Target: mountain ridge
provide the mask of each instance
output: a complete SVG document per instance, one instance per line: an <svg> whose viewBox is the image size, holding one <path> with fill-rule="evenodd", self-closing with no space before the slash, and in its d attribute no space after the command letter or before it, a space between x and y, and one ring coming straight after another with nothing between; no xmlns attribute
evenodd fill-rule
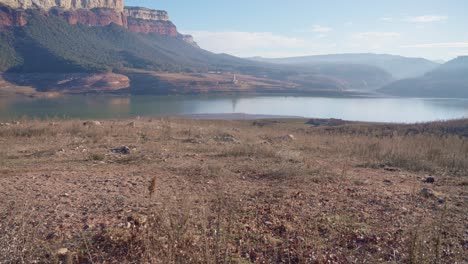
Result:
<svg viewBox="0 0 468 264"><path fill-rule="evenodd" d="M401 79L420 76L436 68L439 64L423 58L418 58L406 57L398 55L367 53L345 53L341 54L330 54L305 56L278 58L263 58L255 57L249 59L260 61L281 64L312 65L320 63L341 64L350 64L369 65L378 67L390 73L397 79ZM406 66L409 64L413 66L410 67Z"/></svg>
<svg viewBox="0 0 468 264"><path fill-rule="evenodd" d="M394 82L379 89L379 92L390 95L409 97L443 97L464 98L468 98L468 56L460 56L444 64L420 77L405 79Z"/></svg>

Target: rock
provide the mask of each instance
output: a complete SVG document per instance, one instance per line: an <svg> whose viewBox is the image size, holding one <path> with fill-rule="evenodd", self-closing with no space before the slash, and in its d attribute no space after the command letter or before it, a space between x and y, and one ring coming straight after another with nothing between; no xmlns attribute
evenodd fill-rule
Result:
<svg viewBox="0 0 468 264"><path fill-rule="evenodd" d="M282 136L281 135L280 139L286 141L291 141L295 140L295 139L294 135L290 134Z"/></svg>
<svg viewBox="0 0 468 264"><path fill-rule="evenodd" d="M56 253L58 254L56 255L60 255L62 256L67 254L68 253L68 249L66 248L61 248L59 249L58 249Z"/></svg>
<svg viewBox="0 0 468 264"><path fill-rule="evenodd" d="M179 36L176 26L170 21L152 20L146 20L134 18L129 16L127 19L128 28L130 31L147 34L152 33L156 33L154 34L169 36L174 38Z"/></svg>
<svg viewBox="0 0 468 264"><path fill-rule="evenodd" d="M388 180L385 180L383 181L385 185L392 185L393 184L392 181Z"/></svg>
<svg viewBox="0 0 468 264"><path fill-rule="evenodd" d="M102 124L98 121L87 121L83 123L83 125L88 126L101 126Z"/></svg>
<svg viewBox="0 0 468 264"><path fill-rule="evenodd" d="M128 216L127 219L127 225L130 224L130 226L145 226L148 221L148 217L144 215L134 214L135 215Z"/></svg>
<svg viewBox="0 0 468 264"><path fill-rule="evenodd" d="M91 26L105 26L109 25L113 23L120 26L126 27L127 23L126 16L121 12L117 12L116 10L104 8L97 8L92 10L86 9L71 10L67 9L54 9L48 12L63 19L69 23L73 25L77 24L81 24Z"/></svg>
<svg viewBox="0 0 468 264"><path fill-rule="evenodd" d="M169 17L167 12L166 11L158 10L154 10L142 7L124 7L124 12L126 16L144 20L165 21L169 21Z"/></svg>
<svg viewBox="0 0 468 264"><path fill-rule="evenodd" d="M443 203L445 202L444 199L442 199L440 194L433 191L427 188L423 188L420 193L423 197L437 200L439 203Z"/></svg>
<svg viewBox="0 0 468 264"><path fill-rule="evenodd" d="M396 172L401 170L399 169L394 167L390 167L386 166L384 168L385 171Z"/></svg>
<svg viewBox="0 0 468 264"><path fill-rule="evenodd" d="M127 155L131 152L129 147L125 146L121 146L123 147L112 149L111 151L112 153L119 154Z"/></svg>
<svg viewBox="0 0 468 264"><path fill-rule="evenodd" d="M424 181L424 183L434 184L435 182L435 178L432 176L427 177Z"/></svg>
<svg viewBox="0 0 468 264"><path fill-rule="evenodd" d="M2 3L13 8L17 8L26 9L30 8L48 10L52 8L58 8L71 10L84 9L105 8L109 9L113 9L116 11L122 12L124 8L124 0L83 0L79 1L73 0L62 0L58 1L54 0L1 0Z"/></svg>

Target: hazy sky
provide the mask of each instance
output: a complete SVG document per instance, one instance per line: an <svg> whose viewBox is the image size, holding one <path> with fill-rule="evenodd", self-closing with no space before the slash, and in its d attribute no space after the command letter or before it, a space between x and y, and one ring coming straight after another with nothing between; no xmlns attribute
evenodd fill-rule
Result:
<svg viewBox="0 0 468 264"><path fill-rule="evenodd" d="M421 57L437 60L447 60L460 55L468 55L468 0L330 0L326 1L304 0L240 0L230 1L208 0L164 0L160 1L148 0L125 0L126 5L136 5L168 11L172 21L177 25L180 32L192 34L201 47L217 53L227 53L243 57L255 56L274 57L281 57L320 54L366 52L398 54L406 56Z"/></svg>

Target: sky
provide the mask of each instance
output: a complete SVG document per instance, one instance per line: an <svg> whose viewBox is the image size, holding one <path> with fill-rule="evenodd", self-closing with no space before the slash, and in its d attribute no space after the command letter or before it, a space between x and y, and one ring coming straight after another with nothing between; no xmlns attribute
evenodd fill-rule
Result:
<svg viewBox="0 0 468 264"><path fill-rule="evenodd" d="M249 57L258 56L271 58L323 54L348 53L383 53L447 61L461 55L468 55L468 0L329 0L325 1L313 0L240 0L230 1L208 0L125 0L126 6L140 6L168 11L170 17L181 33L192 34L199 45L203 48L216 53L226 53L241 57Z"/></svg>

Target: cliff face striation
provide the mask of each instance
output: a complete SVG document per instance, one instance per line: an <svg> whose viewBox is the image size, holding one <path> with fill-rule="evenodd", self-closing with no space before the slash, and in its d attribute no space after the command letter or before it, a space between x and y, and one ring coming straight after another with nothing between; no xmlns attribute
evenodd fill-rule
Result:
<svg viewBox="0 0 468 264"><path fill-rule="evenodd" d="M169 21L169 17L167 12L166 11L158 10L154 10L146 8L140 7L125 7L124 10L125 15L136 19L150 20L159 21Z"/></svg>
<svg viewBox="0 0 468 264"><path fill-rule="evenodd" d="M77 9L107 8L122 12L124 8L124 0L0 0L0 3L2 3L13 8L30 9L30 8L48 10L55 7L74 10Z"/></svg>
<svg viewBox="0 0 468 264"><path fill-rule="evenodd" d="M27 22L26 9L38 9L43 11L47 15L54 15L60 17L65 20L70 24L82 24L88 26L105 26L114 23L134 32L149 34L156 34L180 39L194 46L197 46L192 37L188 35L183 35L178 32L176 26L170 21L167 11L156 10L140 7L124 7L124 0L0 0L0 27L17 26L24 26Z"/></svg>
<svg viewBox="0 0 468 264"><path fill-rule="evenodd" d="M140 7L125 7L124 12L127 18L127 28L132 31L142 33L154 33L162 35L167 35L172 37L176 37L179 35L176 27L169 19L169 17L166 11L154 10L149 9Z"/></svg>
<svg viewBox="0 0 468 264"><path fill-rule="evenodd" d="M121 12L116 12L112 9L98 8L93 10L85 9L72 10L56 9L50 9L49 13L60 17L67 21L68 23L73 25L78 24L82 24L88 26L106 26L113 23L123 27L127 28L127 17Z"/></svg>

